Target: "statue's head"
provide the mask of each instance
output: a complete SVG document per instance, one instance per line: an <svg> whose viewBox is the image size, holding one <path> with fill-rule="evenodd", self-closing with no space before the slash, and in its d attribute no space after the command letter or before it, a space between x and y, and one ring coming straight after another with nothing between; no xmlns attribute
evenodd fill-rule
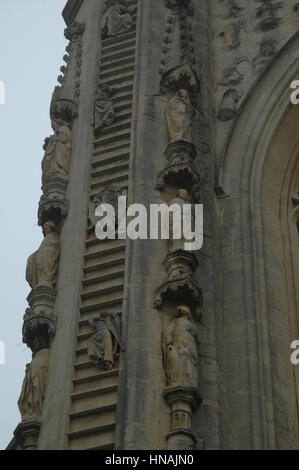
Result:
<svg viewBox="0 0 299 470"><path fill-rule="evenodd" d="M191 316L191 311L189 307L185 305L181 305L177 307L177 311L180 317L185 317L189 319Z"/></svg>
<svg viewBox="0 0 299 470"><path fill-rule="evenodd" d="M51 233L54 232L56 232L56 226L54 222L52 221L47 221L43 226L43 232L44 236L46 236Z"/></svg>
<svg viewBox="0 0 299 470"><path fill-rule="evenodd" d="M177 194L179 195L177 196L185 201L187 201L189 197L188 191L184 189L180 188L182 189L179 189Z"/></svg>

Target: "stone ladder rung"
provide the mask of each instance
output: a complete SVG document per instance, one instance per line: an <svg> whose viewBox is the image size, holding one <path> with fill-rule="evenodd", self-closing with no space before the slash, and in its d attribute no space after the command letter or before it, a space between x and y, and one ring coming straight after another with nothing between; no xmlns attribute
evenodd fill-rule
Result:
<svg viewBox="0 0 299 470"><path fill-rule="evenodd" d="M114 63L119 59L130 58L135 56L135 46L127 49L119 50L118 52L109 54L107 55L101 55L100 62L101 64Z"/></svg>
<svg viewBox="0 0 299 470"><path fill-rule="evenodd" d="M116 161L111 163L107 163L103 168L95 170L91 172L91 176L94 178L95 177L105 176L111 174L112 174L117 171L127 170L128 172L129 168L129 162L118 162Z"/></svg>
<svg viewBox="0 0 299 470"><path fill-rule="evenodd" d="M124 283L122 282L123 283L117 285L103 288L99 288L93 291L87 292L89 293L81 292L81 297L82 301L97 298L107 294L112 294L116 292L123 291L124 287Z"/></svg>
<svg viewBox="0 0 299 470"><path fill-rule="evenodd" d="M124 269L121 269L114 272L107 274L100 274L89 279L84 279L83 281L83 285L84 287L91 286L95 284L99 284L106 281L124 277L125 271Z"/></svg>
<svg viewBox="0 0 299 470"><path fill-rule="evenodd" d="M94 152L93 155L92 162L92 166L95 167L105 163L105 162L110 160L110 158L112 162L115 159L127 157L129 158L130 154L130 141L126 141L121 144L107 148L103 149L101 148Z"/></svg>
<svg viewBox="0 0 299 470"><path fill-rule="evenodd" d="M120 36L113 37L109 38L103 40L103 50L107 47L108 47L114 44L119 44L123 41L128 40L133 38L136 39L136 32L133 28L132 31L127 33Z"/></svg>
<svg viewBox="0 0 299 470"><path fill-rule="evenodd" d="M108 261L100 262L90 266L85 266L83 269L85 273L96 272L100 272L106 268L112 267L113 266L124 265L125 261L125 257L123 256L124 257L120 257L111 261Z"/></svg>
<svg viewBox="0 0 299 470"><path fill-rule="evenodd" d="M112 184L118 184L120 187L120 183L126 184L127 186L129 177L128 171L127 170L124 174L115 176L108 177L100 181L96 182L92 182L91 186L92 190L98 190L103 189L109 185Z"/></svg>
<svg viewBox="0 0 299 470"><path fill-rule="evenodd" d="M80 311L82 315L93 312L97 313L103 309L110 307L112 307L111 308L115 306L122 305L123 300L123 296L121 296L121 297L97 303L93 305L83 306L85 307L80 307Z"/></svg>
<svg viewBox="0 0 299 470"><path fill-rule="evenodd" d="M105 371L100 371L89 375L84 377L76 378L73 379L73 384L75 385L79 385L92 382L98 380L104 380L108 378L114 377L118 377L119 373L119 369L115 369L111 370Z"/></svg>
<svg viewBox="0 0 299 470"><path fill-rule="evenodd" d="M98 138L96 139L94 145L96 149L97 146L101 146L102 147L107 144L114 144L118 141L122 141L125 139L130 139L131 135L131 133L126 130L122 132L117 134L117 135L108 136L104 136L104 138Z"/></svg>
<svg viewBox="0 0 299 470"><path fill-rule="evenodd" d="M104 47L102 51L102 56L106 56L108 54L115 53L113 52L118 52L123 49L132 48L134 48L135 50L136 44L136 39L134 38L130 38L130 39L120 42L120 43L109 46Z"/></svg>
<svg viewBox="0 0 299 470"><path fill-rule="evenodd" d="M131 57L133 58L127 58L124 60L120 60L116 63L112 64L107 64L103 65L98 69L100 70L99 77L100 81L110 77L111 76L117 75L121 73L134 72L135 68L135 57Z"/></svg>
<svg viewBox="0 0 299 470"><path fill-rule="evenodd" d="M72 439L92 434L96 434L105 432L111 430L115 430L116 423L112 423L105 425L101 426L97 426L83 429L79 431L69 432L68 435L69 438Z"/></svg>
<svg viewBox="0 0 299 470"><path fill-rule="evenodd" d="M112 403L114 404L109 404L101 406L94 407L80 411L72 412L71 411L70 416L72 420L92 415L101 414L107 412L116 410L117 404L118 403Z"/></svg>

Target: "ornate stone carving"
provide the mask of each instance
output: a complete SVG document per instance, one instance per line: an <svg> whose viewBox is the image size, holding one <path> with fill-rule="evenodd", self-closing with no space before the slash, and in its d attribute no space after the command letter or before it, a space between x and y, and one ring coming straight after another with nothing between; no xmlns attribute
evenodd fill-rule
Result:
<svg viewBox="0 0 299 470"><path fill-rule="evenodd" d="M198 266L198 262L196 257L193 253L182 250L176 250L176 251L169 253L164 260L163 265L167 273L167 277L158 289L155 302L155 307L160 309L165 301L173 301L177 303L181 303L184 302L191 306L196 311L196 315L200 314L202 303L202 292L198 287L195 279L194 274Z"/></svg>
<svg viewBox="0 0 299 470"><path fill-rule="evenodd" d="M24 315L22 333L23 337L23 341L33 352L34 348L35 338L40 336L44 338L47 345L49 347L55 335L56 331L56 319L52 313L47 313L41 310L39 311L32 311L29 307Z"/></svg>
<svg viewBox="0 0 299 470"><path fill-rule="evenodd" d="M176 67L165 73L161 80L160 87L162 93L166 94L170 92L176 92L179 90L184 89L188 91L191 103L194 103L194 99L198 93L200 88L200 84L196 74L188 64L184 64Z"/></svg>
<svg viewBox="0 0 299 470"><path fill-rule="evenodd" d="M26 279L30 286L34 289L41 286L52 288L54 287L58 265L60 250L60 241L55 224L49 221L45 223L43 229L44 239L39 249L32 255L28 259L26 273Z"/></svg>
<svg viewBox="0 0 299 470"><path fill-rule="evenodd" d="M219 120L223 121L224 122L232 120L236 116L238 109L239 97L239 93L234 89L228 89L224 94L221 102L219 111L218 116Z"/></svg>
<svg viewBox="0 0 299 470"><path fill-rule="evenodd" d="M103 38L111 37L116 36L127 33L132 31L133 25L133 16L136 11L136 7L129 7L127 0L106 0L107 9L103 16L101 23L102 34Z"/></svg>
<svg viewBox="0 0 299 470"><path fill-rule="evenodd" d="M240 45L240 31L241 29L240 24L234 23L230 23L224 27L224 29L220 35L223 38L226 49L235 49L239 47Z"/></svg>
<svg viewBox="0 0 299 470"><path fill-rule="evenodd" d="M67 53L64 57L65 64L60 69L62 73L58 78L58 81L60 85L55 88L54 95L55 99L62 98L68 98L73 100L77 100L80 94L81 76L82 63L83 45L82 37L85 30L85 24L81 23L75 21L65 29L65 37L70 41L66 48ZM69 80L69 86L66 85ZM72 67L69 65L72 64Z"/></svg>
<svg viewBox="0 0 299 470"><path fill-rule="evenodd" d="M117 363L121 349L120 316L116 316L108 313L101 313L99 316L90 321L90 325L96 332L89 340L87 344L88 354L89 359L96 365L102 369L107 370L116 368Z"/></svg>
<svg viewBox="0 0 299 470"><path fill-rule="evenodd" d="M194 185L200 182L200 177L192 163L196 157L196 151L193 144L183 141L179 141L174 143L169 144L166 150L165 155L167 159L167 162L162 171L158 175L158 180L157 189L162 190L164 189L165 184L170 184L175 183L176 186L180 186L186 188L191 192Z"/></svg>
<svg viewBox="0 0 299 470"><path fill-rule="evenodd" d="M264 0L260 0L260 5L255 11L255 16L257 20L256 30L261 31L267 32L266 31L274 29L278 27L281 21L281 19L277 16L277 12L283 7L283 2L273 2L270 0L266 1Z"/></svg>
<svg viewBox="0 0 299 470"><path fill-rule="evenodd" d="M192 0L164 0L164 6L172 10L176 13L186 12L188 15L193 16L194 14L194 8L192 4Z"/></svg>
<svg viewBox="0 0 299 470"><path fill-rule="evenodd" d="M52 126L54 133L51 137L45 140L44 148L45 154L42 163L42 181L44 187L51 178L58 177L68 182L71 160L72 138L72 133L69 124L64 121L58 120L56 121L52 121Z"/></svg>
<svg viewBox="0 0 299 470"><path fill-rule="evenodd" d="M95 134L104 127L112 125L115 120L115 113L113 101L111 98L112 90L108 86L104 86L99 88L95 104L94 127Z"/></svg>
<svg viewBox="0 0 299 470"><path fill-rule="evenodd" d="M34 419L26 420L20 423L14 432L15 438L18 444L21 448L21 450L28 451L34 451L37 447L37 443L41 427L41 419Z"/></svg>
<svg viewBox="0 0 299 470"><path fill-rule="evenodd" d="M254 59L254 69L257 74L259 74L263 72L271 60L272 60L276 53L277 47L277 41L273 39L267 39L260 44L260 48L259 53Z"/></svg>
<svg viewBox="0 0 299 470"><path fill-rule="evenodd" d="M242 73L241 73L239 69L238 64L237 64L225 68L223 71L223 75L221 80L220 80L219 84L223 86L235 86L239 84L243 81L244 77Z"/></svg>
<svg viewBox="0 0 299 470"><path fill-rule="evenodd" d="M179 89L173 96L169 96L167 101L166 112L166 118L169 136L171 143L183 140L187 142L192 142L192 130L191 126L192 118L192 109L191 105L190 98L188 91L184 89Z"/></svg>
<svg viewBox="0 0 299 470"><path fill-rule="evenodd" d="M46 186L45 189L47 189L48 196L42 195L39 202L38 215L38 222L39 226L43 226L47 221L53 221L58 228L60 222L68 215L69 201L55 188L53 188L53 191L49 191L49 187ZM52 179L52 183L54 182Z"/></svg>
<svg viewBox="0 0 299 470"><path fill-rule="evenodd" d="M96 207L101 204L109 204L113 206L116 216L118 212L118 199L121 195L125 196L127 192L122 189L111 184L103 190L96 194L91 197L89 205L89 212L88 216L91 227L95 227L98 220L96 219L95 214ZM116 218L116 224L117 222L117 216Z"/></svg>
<svg viewBox="0 0 299 470"><path fill-rule="evenodd" d="M78 106L76 102L70 99L56 97L54 92L52 99L50 109L50 113L51 121L61 121L66 122L72 125L73 120L78 116Z"/></svg>
<svg viewBox="0 0 299 470"><path fill-rule="evenodd" d="M226 19L236 18L242 15L244 10L244 8L239 5L235 0L224 0L223 3L224 11L223 18Z"/></svg>

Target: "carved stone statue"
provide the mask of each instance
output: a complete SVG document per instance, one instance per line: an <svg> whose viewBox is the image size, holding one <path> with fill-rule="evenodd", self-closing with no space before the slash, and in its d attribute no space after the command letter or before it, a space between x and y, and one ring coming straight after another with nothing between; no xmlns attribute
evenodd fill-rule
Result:
<svg viewBox="0 0 299 470"><path fill-rule="evenodd" d="M188 191L184 189L179 189L176 197L171 201L171 205L177 205L180 207L181 215L181 221L172 214L174 213L170 213L170 232L169 249L172 253L172 251L181 250L185 250L185 242L189 242L191 241L184 238L183 228L184 218L184 205L190 205L190 200ZM180 224L181 232L181 239L175 239L174 237L176 232L177 224ZM191 229L195 228L194 227L194 213L192 209L191 216L192 217L191 224Z"/></svg>
<svg viewBox="0 0 299 470"><path fill-rule="evenodd" d="M111 98L111 92L110 87L106 86L99 89L97 95L95 106L95 113L94 126L95 132L100 129L104 127L112 125L115 119L115 113L114 106L113 102Z"/></svg>
<svg viewBox="0 0 299 470"><path fill-rule="evenodd" d="M56 273L57 273L60 250L60 240L56 230L55 224L51 221L48 221L44 224L43 229L44 239L39 249L28 258L26 273L26 279L32 289L33 289L39 286L53 287L55 282Z"/></svg>
<svg viewBox="0 0 299 470"><path fill-rule="evenodd" d="M90 326L97 331L88 341L88 356L91 361L102 369L109 370L116 368L116 362L119 356L121 343L120 334L120 326L116 318L113 314L103 313L96 318L90 321Z"/></svg>
<svg viewBox="0 0 299 470"><path fill-rule="evenodd" d="M70 129L70 125L66 122L61 120L54 120L52 123L54 134L48 139L46 139L44 147L45 153L42 163L42 182L44 186L47 179L54 176L57 176L62 178L68 180L69 176L71 157L71 153L72 133Z"/></svg>
<svg viewBox="0 0 299 470"><path fill-rule="evenodd" d="M136 8L130 8L127 3L127 0L109 0L107 3L111 5L103 16L102 23L101 25L103 37L108 37L115 36L132 31L133 21L132 15L136 12Z"/></svg>
<svg viewBox="0 0 299 470"><path fill-rule="evenodd" d="M188 386L198 387L198 342L196 329L191 320L191 314L190 309L186 306L182 305L177 308L178 316L164 329L163 338L163 351L164 365L166 376L167 386Z"/></svg>
<svg viewBox="0 0 299 470"><path fill-rule="evenodd" d="M166 111L166 117L170 140L171 143L176 142L180 140L184 140L188 142L192 142L192 129L191 125L192 119L192 106L190 101L190 97L188 91L184 89L181 89L176 92L177 93L168 100Z"/></svg>
<svg viewBox="0 0 299 470"><path fill-rule="evenodd" d="M26 373L22 388L21 394L18 403L18 405L21 415L23 421L28 419L39 418L42 416L42 409L45 396L49 365L49 351L47 342L45 338L41 336L36 336L33 341L32 347L33 351L32 362L26 366Z"/></svg>

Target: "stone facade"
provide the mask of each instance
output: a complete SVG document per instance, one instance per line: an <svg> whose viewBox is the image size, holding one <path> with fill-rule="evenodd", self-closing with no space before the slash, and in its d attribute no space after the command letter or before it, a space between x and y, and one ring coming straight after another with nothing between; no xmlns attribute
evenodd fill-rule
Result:
<svg viewBox="0 0 299 470"><path fill-rule="evenodd" d="M24 320L23 339L34 354L28 367L19 403L22 419L10 448L47 450L154 449L299 449L298 401L299 397L299 370L290 363L290 343L299 337L298 199L299 185L299 108L290 104L290 83L298 77L299 12L298 1L254 0L69 0L63 12L67 27L65 33L69 43L50 108L53 135L44 142L42 192L37 218L46 238L37 252L28 259L27 278L32 288ZM114 204L115 196L128 195L128 204L139 203L145 205L187 201L204 204L204 246L198 253L185 252L181 243L169 243L164 240L96 240L94 208L101 200ZM37 391L30 385L39 376Z"/></svg>

